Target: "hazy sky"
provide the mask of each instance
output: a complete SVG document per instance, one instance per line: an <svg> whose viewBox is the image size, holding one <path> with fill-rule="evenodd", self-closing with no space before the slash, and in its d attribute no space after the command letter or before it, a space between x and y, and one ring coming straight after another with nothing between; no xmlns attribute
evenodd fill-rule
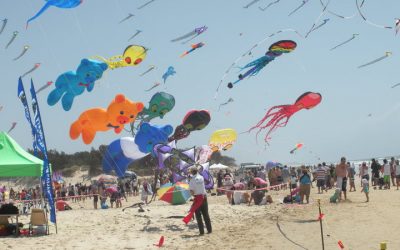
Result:
<svg viewBox="0 0 400 250"><path fill-rule="evenodd" d="M156 91L165 91L175 96L177 106L163 119L154 119L152 123L178 125L189 109L209 109L212 117L210 124L203 131L197 131L178 143L179 147L207 144L210 135L215 129L234 128L239 133L245 131L258 122L271 106L292 103L305 91L319 92L323 97L321 104L313 109L300 111L291 118L287 126L274 131L269 146L265 147L263 140L265 133L261 133L257 145L255 132L240 134L234 147L224 154L237 158L237 162L255 162L264 163L270 160L285 162L316 162L318 157L326 161L336 161L343 155L351 159L398 154L400 114L400 88L390 88L400 81L397 74L400 64L400 35L395 37L395 30L374 27L361 19L353 0L331 0L328 9L349 18L344 20L325 12L321 19L330 18L326 25L313 32L305 40L292 32L284 32L264 42L249 55L238 62L241 66L263 55L271 43L284 39L294 39L298 45L293 53L283 55L268 65L256 76L243 81L230 90L226 86L227 82L237 79L238 69L233 69L225 80L215 101L214 94L221 77L232 62L255 44L278 30L292 28L305 35L323 9L318 0L311 1L289 18L289 13L301 4L301 0L282 0L263 12L257 8L267 6L272 1L262 0L246 9L242 7L252 1L234 0L157 0L140 10L136 9L148 0L86 0L76 9L50 8L25 30L26 20L35 14L45 2L41 0L1 0L0 5L0 19L7 18L9 22L0 37L0 105L5 106L0 113L0 130L7 131L14 120L19 124L11 134L24 148L31 147L31 133L24 116L23 108L17 97L17 78L38 62L42 67L24 79L25 88L29 90L29 79L33 78L37 88L66 71L75 70L82 58L87 58L97 55L108 57L121 54L128 44L138 44L150 48L147 58L140 66L110 70L97 83L93 91L77 97L70 112L65 112L59 104L49 107L46 100L51 87L38 95L48 148L68 152L97 148L101 144L107 144L121 136L111 131L99 132L91 145L84 145L81 139L73 141L69 138L69 126L84 110L95 107L107 107L116 94L122 93L132 100L147 103ZM400 7L400 0L367 1L362 9L367 18L378 24L394 26ZM205 46L182 58L178 56L190 48L190 44L172 43L169 41L203 25L209 29L192 42L204 42ZM159 80L170 64L175 67L177 74L169 78L166 83L150 92L143 91ZM358 70L357 66L383 56L386 51L392 51L393 55L373 65ZM328 49L350 38L355 32L360 36L334 51ZM32 46L26 55L17 61L11 60L21 52L24 45ZM292 155L288 153L298 141L304 143L303 149ZM8 49L4 49L14 31L20 32ZM138 76L153 64L158 68L143 77ZM232 97L234 102L222 107L218 113L218 105ZM136 16L121 24L117 23L131 12ZM128 43L128 39L137 29L144 31ZM123 131L122 136L130 135Z"/></svg>

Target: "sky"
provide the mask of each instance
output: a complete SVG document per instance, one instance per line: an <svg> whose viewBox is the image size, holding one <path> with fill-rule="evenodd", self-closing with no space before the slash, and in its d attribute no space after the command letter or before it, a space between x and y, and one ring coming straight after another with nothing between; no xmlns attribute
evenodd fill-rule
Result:
<svg viewBox="0 0 400 250"><path fill-rule="evenodd" d="M80 140L69 139L69 127L84 110L97 107L106 108L116 94L121 93L134 101L140 101L147 105L152 95L160 90L174 95L176 102L175 108L162 119L156 118L151 123L159 125L170 124L174 127L180 124L185 114L192 109L205 109L211 112L211 122L204 130L192 132L188 138L179 141L178 148L207 144L212 132L218 129L233 128L240 134L232 149L222 154L236 158L236 163L277 161L287 163L317 163L319 159L329 162L337 162L342 155L351 160L398 154L400 114L400 88L390 88L400 82L397 72L400 66L400 35L395 36L395 30L376 27L361 19L354 0L331 0L326 9L349 18L341 19L325 11L316 25L329 18L327 23L304 38L293 32L283 32L266 39L272 33L285 29L295 29L304 36L323 11L319 0L311 0L291 16L287 15L301 4L301 0L282 0L262 12L258 7L266 7L271 0L261 0L247 8L242 7L252 1L236 0L156 0L142 9L137 8L149 0L84 0L80 6L69 10L51 7L25 29L26 20L34 15L46 2L41 0L1 0L0 5L0 19L8 18L8 24L0 36L0 106L4 106L0 114L0 131L7 131L14 121L18 126L9 134L26 149L32 147L31 132L25 117L22 105L17 97L17 80L36 63L41 63L41 67L23 79L27 91L31 76L37 89L48 81L55 81L60 74L76 69L82 59L100 55L104 57L120 55L129 44L142 45L149 49L146 59L139 66L106 71L91 93L86 92L76 98L70 111L64 111L60 104L49 106L45 100L53 87L44 90L38 96L48 148L69 153L96 148L102 144L108 144L122 136L130 136L127 131L118 135L111 131L98 133L92 144L86 145ZM272 106L292 103L307 90L322 94L322 102L313 109L300 111L292 116L287 126L276 130L271 136L269 146L263 142L266 131L261 132L257 141L255 132L243 133L258 122ZM233 68L223 81L216 99L215 91L224 73L234 61L260 41L265 40L248 55L240 59L237 66L242 66L263 55L273 42L290 39L296 41L298 47L291 53L282 55L264 68L258 75L242 81L231 90L226 87L227 83L237 79L239 69ZM370 22L393 27L400 8L400 1L392 0L373 1L366 0L361 10ZM190 44L172 43L171 40L205 24L209 29L191 42L204 42L205 46L182 58L178 56L190 48ZM174 66L177 73L151 92L144 92L156 82L161 82L161 76L169 66ZM387 50L393 55L371 66L358 69L358 66L383 56ZM352 37L354 33L359 34L356 39L332 51L332 47ZM25 44L31 48L20 60L13 61ZM14 31L19 31L18 36L8 49L4 49ZM294 154L288 152L300 141L305 146ZM152 65L156 65L156 69L142 77L138 76ZM235 100L218 110L218 106L230 98ZM135 14L133 18L119 24L129 13ZM128 42L137 29L142 30L140 34Z"/></svg>

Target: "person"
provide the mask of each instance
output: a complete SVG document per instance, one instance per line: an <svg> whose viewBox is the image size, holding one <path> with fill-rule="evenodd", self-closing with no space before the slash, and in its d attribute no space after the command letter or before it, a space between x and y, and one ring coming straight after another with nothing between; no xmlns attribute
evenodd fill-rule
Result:
<svg viewBox="0 0 400 250"><path fill-rule="evenodd" d="M132 181L131 184L132 184L132 188L133 196L137 196L139 192L138 187L138 180L136 176Z"/></svg>
<svg viewBox="0 0 400 250"><path fill-rule="evenodd" d="M97 207L99 196L99 191L97 186L93 184L91 187L91 191L93 195L93 199L94 209L97 209Z"/></svg>
<svg viewBox="0 0 400 250"><path fill-rule="evenodd" d="M372 186L374 186L378 185L380 172L381 171L381 167L379 163L374 159L372 159L371 168L372 176L371 180L372 182Z"/></svg>
<svg viewBox="0 0 400 250"><path fill-rule="evenodd" d="M322 164L318 164L318 166L315 172L316 174L317 186L318 190L318 194L324 193L323 192L324 190L327 191L325 188L326 171Z"/></svg>
<svg viewBox="0 0 400 250"><path fill-rule="evenodd" d="M399 190L400 178L400 167L399 160L396 160L395 163L395 167L396 171L395 169L396 178L397 190Z"/></svg>
<svg viewBox="0 0 400 250"><path fill-rule="evenodd" d="M384 165L383 166L384 182L384 188L386 189L390 189L390 183L391 169L390 165L387 160L388 159L384 159L383 161Z"/></svg>
<svg viewBox="0 0 400 250"><path fill-rule="evenodd" d="M311 178L307 169L303 166L302 169L302 174L299 180L300 182L300 192L299 190L300 196L300 200L303 205L304 202L304 196L306 196L306 202L309 203L309 199L311 187Z"/></svg>
<svg viewBox="0 0 400 250"><path fill-rule="evenodd" d="M348 177L350 181L350 187L349 192L353 192L352 191L353 188L355 192L356 191L355 184L355 175L356 175L354 163L353 164L352 166L348 168ZM347 165L350 166L350 162L348 162Z"/></svg>
<svg viewBox="0 0 400 250"><path fill-rule="evenodd" d="M393 187L397 184L395 184L396 174L395 175L396 170L395 161L394 157L391 157L390 165L390 169L391 177L392 185Z"/></svg>
<svg viewBox="0 0 400 250"><path fill-rule="evenodd" d="M151 185L147 182L147 178L146 180L145 178L142 184L141 200L147 205L148 203L148 196L153 194L151 187Z"/></svg>
<svg viewBox="0 0 400 250"><path fill-rule="evenodd" d="M339 201L341 201L342 197L342 193L343 191L345 201L347 199L347 195L346 190L347 192L346 186L347 188L347 182L348 166L346 162L346 158L344 157L342 157L340 163L337 165L335 170L337 179L336 181L337 189L340 189L341 191L339 197Z"/></svg>
<svg viewBox="0 0 400 250"><path fill-rule="evenodd" d="M364 192L366 196L366 200L367 198L366 202L369 202L369 181L366 179L362 179L361 184L362 182L363 187L361 191L362 192Z"/></svg>
<svg viewBox="0 0 400 250"><path fill-rule="evenodd" d="M362 179L360 180L365 179L368 181L369 181L369 178L368 167L366 163L367 162L363 162L361 165L359 173L359 177ZM362 187L362 182L361 185Z"/></svg>
<svg viewBox="0 0 400 250"><path fill-rule="evenodd" d="M203 218L207 229L207 232L210 233L212 232L212 228L211 221L209 216L208 207L207 195L206 194L204 179L198 172L197 168L192 168L191 171L190 171L193 177L191 179L189 183L189 187L191 194L195 197L202 198L202 202L200 206L195 210L195 214L200 234L200 235L204 235L204 229Z"/></svg>
<svg viewBox="0 0 400 250"><path fill-rule="evenodd" d="M59 199L61 200L57 200L56 203L56 207L58 211L72 210L72 209L66 201Z"/></svg>
<svg viewBox="0 0 400 250"><path fill-rule="evenodd" d="M223 182L224 190L226 194L228 200L228 204L232 204L233 195L233 191L231 191L234 185L232 177L230 175L226 175Z"/></svg>

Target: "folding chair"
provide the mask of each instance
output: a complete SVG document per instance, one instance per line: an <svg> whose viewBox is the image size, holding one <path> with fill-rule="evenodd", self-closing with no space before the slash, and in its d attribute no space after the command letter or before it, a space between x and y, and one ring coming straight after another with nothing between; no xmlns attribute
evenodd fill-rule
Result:
<svg viewBox="0 0 400 250"><path fill-rule="evenodd" d="M50 234L49 233L49 229L47 216L44 209L40 209L32 208L31 215L31 217L29 225L29 230L30 234L32 234L33 226L45 226L46 228L46 235Z"/></svg>

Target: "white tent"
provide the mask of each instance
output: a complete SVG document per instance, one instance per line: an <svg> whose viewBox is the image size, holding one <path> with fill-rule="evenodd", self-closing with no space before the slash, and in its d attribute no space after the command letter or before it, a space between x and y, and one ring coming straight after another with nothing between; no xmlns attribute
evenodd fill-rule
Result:
<svg viewBox="0 0 400 250"><path fill-rule="evenodd" d="M219 164L214 164L209 167L210 170L221 169L225 169L229 167L222 164L218 163Z"/></svg>

